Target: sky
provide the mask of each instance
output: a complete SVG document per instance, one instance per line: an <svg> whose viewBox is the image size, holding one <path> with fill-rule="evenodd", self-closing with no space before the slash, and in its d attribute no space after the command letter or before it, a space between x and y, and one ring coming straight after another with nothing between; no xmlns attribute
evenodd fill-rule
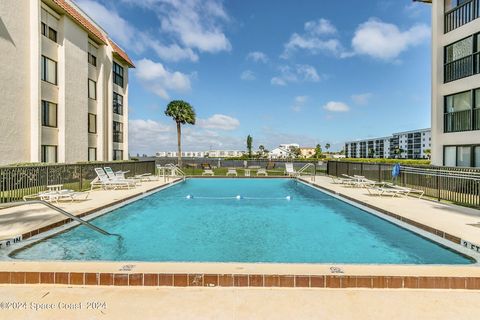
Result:
<svg viewBox="0 0 480 320"><path fill-rule="evenodd" d="M163 114L169 100L186 100L196 109L197 121L195 125L183 127L183 149L194 151L217 149L245 149L247 134L252 135L255 148L263 144L269 151L282 143L297 143L303 146L331 143L333 151L342 149L345 141L388 135L396 132L430 127L431 54L431 6L407 0L329 1L307 0L104 0L74 0L77 4L105 30L129 55L137 67L129 70L129 154L153 154L158 151L176 150L176 128L173 120Z"/></svg>

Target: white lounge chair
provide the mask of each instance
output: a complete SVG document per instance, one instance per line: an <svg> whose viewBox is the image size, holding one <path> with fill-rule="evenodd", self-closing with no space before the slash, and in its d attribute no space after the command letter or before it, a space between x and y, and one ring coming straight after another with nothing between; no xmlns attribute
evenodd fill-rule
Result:
<svg viewBox="0 0 480 320"><path fill-rule="evenodd" d="M235 168L228 168L228 170L226 174L226 176L232 175L234 176L238 176L238 174Z"/></svg>
<svg viewBox="0 0 480 320"><path fill-rule="evenodd" d="M348 178L342 178L334 176L330 176L333 182L331 183L338 184L344 184L348 183L352 181L352 179Z"/></svg>
<svg viewBox="0 0 480 320"><path fill-rule="evenodd" d="M265 168L261 168L257 171L256 175L259 176L261 175L268 176L267 170Z"/></svg>
<svg viewBox="0 0 480 320"><path fill-rule="evenodd" d="M418 194L418 198L421 199L423 196L425 192L426 191L411 188L395 185L394 185L390 183L386 184L388 187L402 191L404 191L405 195Z"/></svg>
<svg viewBox="0 0 480 320"><path fill-rule="evenodd" d="M89 196L89 192L76 192L72 190L68 189L61 189L63 190L51 191L47 191L36 193L38 194L24 196L22 200L26 201L29 199L38 199L49 202L57 202L61 200L70 200L71 202L79 200L87 200L88 196Z"/></svg>
<svg viewBox="0 0 480 320"><path fill-rule="evenodd" d="M367 191L372 195L382 196L385 195L392 195L392 197L403 195L407 196L410 192L407 190L396 188L388 187L384 187L368 186L370 187L366 187Z"/></svg>
<svg viewBox="0 0 480 320"><path fill-rule="evenodd" d="M285 163L285 173L289 176L297 176L298 174L298 172L294 170L293 163Z"/></svg>
<svg viewBox="0 0 480 320"><path fill-rule="evenodd" d="M135 187L135 182L131 183L133 182L127 180L113 179L115 180L110 179L103 169L104 168L95 168L95 173L96 171L97 176L91 183L91 190L93 190L95 186L96 187L100 187L104 189L112 189L125 188L129 189Z"/></svg>
<svg viewBox="0 0 480 320"><path fill-rule="evenodd" d="M215 175L213 170L211 169L204 169L203 174L202 172L202 176L213 176Z"/></svg>
<svg viewBox="0 0 480 320"><path fill-rule="evenodd" d="M119 171L116 173L109 167L104 167L104 170L110 180L115 181L126 181L135 184L140 184L140 181L137 179L125 178L125 173L127 173L130 171Z"/></svg>

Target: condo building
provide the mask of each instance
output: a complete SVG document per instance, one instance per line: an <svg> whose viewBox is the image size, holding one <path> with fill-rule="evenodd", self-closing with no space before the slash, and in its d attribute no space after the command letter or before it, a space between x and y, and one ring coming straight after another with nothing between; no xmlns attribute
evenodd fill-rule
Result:
<svg viewBox="0 0 480 320"><path fill-rule="evenodd" d="M134 66L127 54L109 38L108 34L73 2L68 0L1 0L0 5L0 54L2 62L0 88L3 100L0 106L2 125L0 129L0 165L27 162L72 162L128 159L128 70Z"/></svg>
<svg viewBox="0 0 480 320"><path fill-rule="evenodd" d="M390 158L413 159L425 159L429 158L430 154L432 138L430 129L422 129L416 130L395 133L391 136L345 142L345 154L347 158Z"/></svg>
<svg viewBox="0 0 480 320"><path fill-rule="evenodd" d="M431 3L432 9L432 140L432 164L437 165L467 167L480 167L480 0L420 0L418 1Z"/></svg>

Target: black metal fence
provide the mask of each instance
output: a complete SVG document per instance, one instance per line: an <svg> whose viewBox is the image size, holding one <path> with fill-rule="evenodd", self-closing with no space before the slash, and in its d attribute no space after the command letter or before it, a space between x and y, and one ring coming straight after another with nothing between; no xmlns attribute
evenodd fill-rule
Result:
<svg viewBox="0 0 480 320"><path fill-rule="evenodd" d="M301 161L297 160L283 160L278 159L274 160L262 159L250 159L246 160L222 158L182 158L182 166L186 168L199 168L204 164L208 164L212 167L219 168L243 168L254 167L278 169L285 169L285 163L293 163L294 169L299 170L308 163L312 163L317 171L326 171L327 167L326 161L310 160ZM177 162L177 158L156 158L155 160L157 165L176 164Z"/></svg>
<svg viewBox="0 0 480 320"><path fill-rule="evenodd" d="M83 190L90 188L90 183L96 176L94 169L98 167L110 167L115 171L129 171L126 176L133 176L137 174L150 173L155 174L155 161L130 161L126 162L100 162L81 164L61 164L30 166L8 167L0 167L0 203L20 200L26 195L34 194L45 190L48 185L62 184L66 189Z"/></svg>
<svg viewBox="0 0 480 320"><path fill-rule="evenodd" d="M425 166L401 166L401 171L400 176L394 182L400 185L424 191L426 196L441 200L445 200L464 205L480 207L480 169ZM335 176L350 175L348 176L359 175L377 181L392 181L392 170L393 164L368 163L329 161L327 167L327 174Z"/></svg>

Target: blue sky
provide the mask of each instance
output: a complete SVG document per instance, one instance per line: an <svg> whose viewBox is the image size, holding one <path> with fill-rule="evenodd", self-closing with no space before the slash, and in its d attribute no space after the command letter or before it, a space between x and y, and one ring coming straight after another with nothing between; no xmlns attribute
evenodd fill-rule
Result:
<svg viewBox="0 0 480 320"><path fill-rule="evenodd" d="M77 4L105 29L113 39L127 51L138 68L130 70L129 99L130 153L151 153L176 149L175 129L172 121L162 113L171 99L182 99L192 103L197 113L197 124L184 129L184 149L194 150L219 149L245 149L245 138L249 134L253 135L255 147L262 143L269 150L281 143L298 143L305 146L330 143L335 151L341 149L345 140L388 135L393 132L430 127L430 6L406 0L332 1L300 0L263 1L253 0L231 1L211 0L76 0Z"/></svg>

